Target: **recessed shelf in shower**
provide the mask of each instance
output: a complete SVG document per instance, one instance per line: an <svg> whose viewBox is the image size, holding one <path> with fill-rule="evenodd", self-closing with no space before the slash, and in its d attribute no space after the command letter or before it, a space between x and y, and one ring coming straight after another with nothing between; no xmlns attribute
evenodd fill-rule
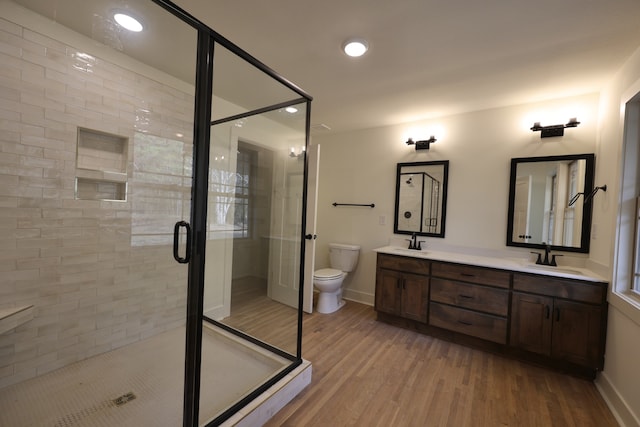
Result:
<svg viewBox="0 0 640 427"><path fill-rule="evenodd" d="M78 128L77 147L76 182L76 199L89 200L109 200L126 201L128 148L128 138L121 136L95 130L83 128Z"/></svg>

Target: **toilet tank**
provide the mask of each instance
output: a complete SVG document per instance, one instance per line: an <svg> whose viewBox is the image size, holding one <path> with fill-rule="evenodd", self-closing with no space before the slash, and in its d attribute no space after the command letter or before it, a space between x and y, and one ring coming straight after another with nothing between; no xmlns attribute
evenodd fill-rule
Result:
<svg viewBox="0 0 640 427"><path fill-rule="evenodd" d="M340 270L344 272L350 272L354 270L357 264L359 254L360 246L354 245L334 243L329 243L330 260L330 264L332 268Z"/></svg>

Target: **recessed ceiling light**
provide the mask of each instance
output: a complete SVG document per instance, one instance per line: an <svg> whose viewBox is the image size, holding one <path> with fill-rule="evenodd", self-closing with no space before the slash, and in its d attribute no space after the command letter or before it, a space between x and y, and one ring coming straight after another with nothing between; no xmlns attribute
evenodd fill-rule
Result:
<svg viewBox="0 0 640 427"><path fill-rule="evenodd" d="M115 12L113 16L115 21L124 28L130 31L134 32L138 32L142 31L143 27L141 23L135 18L128 14L121 12Z"/></svg>
<svg viewBox="0 0 640 427"><path fill-rule="evenodd" d="M293 114L297 112L298 110L297 108L290 106L291 107L286 107L285 110L287 112Z"/></svg>
<svg viewBox="0 0 640 427"><path fill-rule="evenodd" d="M363 55L367 52L368 48L368 44L365 40L361 39L351 39L344 43L343 48L344 52L349 56L354 57L358 57Z"/></svg>

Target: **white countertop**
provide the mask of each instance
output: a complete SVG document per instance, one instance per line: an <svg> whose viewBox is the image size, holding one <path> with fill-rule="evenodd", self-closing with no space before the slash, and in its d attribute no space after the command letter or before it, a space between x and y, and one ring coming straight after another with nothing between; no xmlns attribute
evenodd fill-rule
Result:
<svg viewBox="0 0 640 427"><path fill-rule="evenodd" d="M530 273L551 276L597 282L607 282L605 279L590 270L582 268L557 266L555 267L539 265L527 260L515 258L500 258L496 257L472 255L460 253L431 250L411 250L403 247L393 246L384 246L373 250L375 252L441 261L458 263L513 271Z"/></svg>

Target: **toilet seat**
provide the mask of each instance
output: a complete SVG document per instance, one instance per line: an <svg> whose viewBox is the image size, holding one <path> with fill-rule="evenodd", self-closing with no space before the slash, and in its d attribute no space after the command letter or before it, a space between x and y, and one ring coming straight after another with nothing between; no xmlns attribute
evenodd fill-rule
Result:
<svg viewBox="0 0 640 427"><path fill-rule="evenodd" d="M344 273L340 270L329 268L323 268L325 269L320 269L314 272L314 280L319 280L321 281L326 280L333 280L342 276Z"/></svg>

